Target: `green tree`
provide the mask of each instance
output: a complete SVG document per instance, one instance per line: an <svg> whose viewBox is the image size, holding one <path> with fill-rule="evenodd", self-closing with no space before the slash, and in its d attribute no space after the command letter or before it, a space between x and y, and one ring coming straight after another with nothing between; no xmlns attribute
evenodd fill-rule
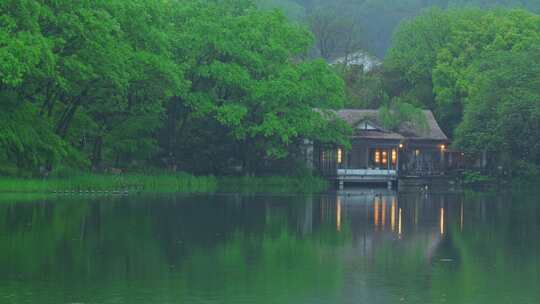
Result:
<svg viewBox="0 0 540 304"><path fill-rule="evenodd" d="M210 162L205 173L214 173L225 164L243 162L246 168L291 156L297 152L303 138L346 144L346 128L324 118L317 109L339 108L344 102L343 82L323 61L303 61L312 45L312 37L303 27L288 22L284 15L276 11L258 11L252 2L240 0L220 1L200 0L152 1L71 1L9 0L0 3L0 93L3 97L1 107L14 113L9 123L10 134L42 134L36 145L47 145L47 149L34 147L28 138L16 144L16 136L6 134L3 144L12 152L3 154L1 161L29 168L51 170L69 155L82 167L88 166L97 171L113 166L122 167L156 165L166 165L175 170L186 169L186 164L199 162L198 157L204 155ZM30 153L18 153L24 149Z"/></svg>
<svg viewBox="0 0 540 304"><path fill-rule="evenodd" d="M540 96L538 90L540 83L540 71L538 50L513 52L509 51L499 51L488 55L474 66L471 79L472 84L465 108L464 118L456 133L456 145L460 147L473 155L478 155L483 152L496 156L496 161L508 169L513 170L512 174L537 174L540 163Z"/></svg>
<svg viewBox="0 0 540 304"><path fill-rule="evenodd" d="M201 118L214 119L227 133L238 152L236 156L246 168L250 168L261 159L278 159L287 156L290 147L302 138L315 138L325 136L313 133L315 126L329 124L314 108L337 108L343 105L343 85L338 76L322 61L300 61L300 57L308 52L312 42L310 35L303 29L286 21L285 17L279 12L258 12L248 5L234 8L234 13L230 13L230 8L196 1L190 9L182 10L179 19L188 20L185 25L179 24L179 31L183 31L179 48L184 58L188 58L186 75L191 83L190 92L172 99L178 104L170 107L169 118L172 122L169 131L172 138L182 138L193 121ZM183 152L193 151L192 142L189 138ZM347 140L343 137L335 137L335 141ZM173 155L176 160L186 155ZM199 146L197 151L205 147Z"/></svg>
<svg viewBox="0 0 540 304"><path fill-rule="evenodd" d="M430 10L419 17L402 25L396 33L393 46L388 55L386 67L404 75L407 81L404 88L400 91L400 95L416 99L427 108L434 110L445 131L451 136L462 119L463 111L471 84L468 76L475 72L471 67L487 53L497 51L516 51L530 49L538 39L539 16L520 10L504 11L506 10L484 11L477 9L453 9L448 11Z"/></svg>

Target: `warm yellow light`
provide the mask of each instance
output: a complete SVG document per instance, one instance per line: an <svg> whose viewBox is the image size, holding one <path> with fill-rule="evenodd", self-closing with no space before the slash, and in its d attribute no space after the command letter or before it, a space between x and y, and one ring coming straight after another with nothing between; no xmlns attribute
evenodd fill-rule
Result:
<svg viewBox="0 0 540 304"><path fill-rule="evenodd" d="M340 147L337 151L337 160L338 164L341 164L343 160L343 151Z"/></svg>
<svg viewBox="0 0 540 304"><path fill-rule="evenodd" d="M446 146L444 144L440 146L441 151L445 151L446 150Z"/></svg>
<svg viewBox="0 0 540 304"><path fill-rule="evenodd" d="M445 232L444 227L444 208L441 208L440 211L440 234L443 235L444 235Z"/></svg>
<svg viewBox="0 0 540 304"><path fill-rule="evenodd" d="M394 164L394 166L397 162L397 152L394 148L392 151L392 164Z"/></svg>
<svg viewBox="0 0 540 304"><path fill-rule="evenodd" d="M376 197L374 203L374 223L375 227L378 227L379 225L379 203L380 205L379 199L380 198Z"/></svg>
<svg viewBox="0 0 540 304"><path fill-rule="evenodd" d="M401 235L402 233L402 210L403 209L399 208L398 219L398 234Z"/></svg>
<svg viewBox="0 0 540 304"><path fill-rule="evenodd" d="M393 198L391 206L391 227L392 231L395 231L396 221L396 211L397 203L395 198Z"/></svg>
<svg viewBox="0 0 540 304"><path fill-rule="evenodd" d="M420 150L418 149L415 150L415 155L418 156L420 155Z"/></svg>
<svg viewBox="0 0 540 304"><path fill-rule="evenodd" d="M385 164L388 162L388 153L385 151L383 151L382 154L382 163Z"/></svg>
<svg viewBox="0 0 540 304"><path fill-rule="evenodd" d="M386 223L386 210L387 204L386 200L383 200L382 203L382 212L381 217L382 223L381 223L384 230Z"/></svg>
<svg viewBox="0 0 540 304"><path fill-rule="evenodd" d="M376 163L380 163L380 153L377 149L377 151L375 151L375 161Z"/></svg>
<svg viewBox="0 0 540 304"><path fill-rule="evenodd" d="M399 148L402 149L404 148L404 145L403 144L399 144Z"/></svg>
<svg viewBox="0 0 540 304"><path fill-rule="evenodd" d="M341 229L341 199L338 197L336 209L336 230L339 232Z"/></svg>

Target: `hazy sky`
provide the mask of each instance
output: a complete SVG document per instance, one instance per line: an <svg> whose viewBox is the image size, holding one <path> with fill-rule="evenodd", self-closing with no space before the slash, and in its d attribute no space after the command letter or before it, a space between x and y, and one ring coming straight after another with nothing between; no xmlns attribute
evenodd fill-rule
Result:
<svg viewBox="0 0 540 304"><path fill-rule="evenodd" d="M520 7L540 13L540 0L256 0L262 8L282 8L291 19L302 22L306 22L312 10L322 7L336 12L336 18L352 18L361 29L360 33L363 47L374 55L382 58L390 45L392 35L395 29L402 20L416 16L424 9L434 6L444 7L467 6L494 7L495 6Z"/></svg>

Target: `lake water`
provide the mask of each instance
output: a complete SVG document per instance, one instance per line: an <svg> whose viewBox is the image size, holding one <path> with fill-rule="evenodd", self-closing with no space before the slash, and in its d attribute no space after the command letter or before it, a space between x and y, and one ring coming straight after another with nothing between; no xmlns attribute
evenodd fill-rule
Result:
<svg viewBox="0 0 540 304"><path fill-rule="evenodd" d="M366 190L342 195L235 195L92 197L76 196L56 197L35 201L0 201L0 303L236 303L489 303L540 303L540 199L531 195L471 195L399 194Z"/></svg>

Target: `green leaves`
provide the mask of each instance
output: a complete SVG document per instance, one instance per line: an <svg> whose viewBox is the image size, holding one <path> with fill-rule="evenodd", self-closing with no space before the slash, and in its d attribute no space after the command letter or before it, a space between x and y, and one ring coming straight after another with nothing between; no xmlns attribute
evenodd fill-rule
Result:
<svg viewBox="0 0 540 304"><path fill-rule="evenodd" d="M30 104L20 104L6 93L0 93L0 97L1 101L0 106L0 134L0 158L12 162L21 169L25 169L31 171L37 170L48 161L54 161L66 156L68 149L67 144L52 132L50 126L44 121L39 119L36 114L36 110Z"/></svg>
<svg viewBox="0 0 540 304"><path fill-rule="evenodd" d="M428 126L425 115L421 109L399 98L395 98L395 99L388 103L383 105L379 110L379 118L386 129L391 130L396 130L404 123L410 123L419 127L418 129L427 130Z"/></svg>
<svg viewBox="0 0 540 304"><path fill-rule="evenodd" d="M540 85L540 69L538 51L531 50L523 52L507 51L494 52L489 54L482 60L477 63L471 68L476 72L469 77L472 84L465 110L464 118L456 132L456 145L473 154L478 154L484 151L490 152L497 156L499 162L507 168L522 167L522 163L528 163L534 166L540 165L540 147L538 143L540 138L540 96L538 89Z"/></svg>
<svg viewBox="0 0 540 304"><path fill-rule="evenodd" d="M191 116L197 118L207 117L210 113L228 131L234 141L251 142L257 155L273 158L282 158L288 154L289 146L300 138L313 136L309 127L323 119L312 114L314 108L337 108L343 105L343 84L334 72L322 61L306 62L299 62L297 56L308 53L311 41L311 35L301 28L287 22L284 16L278 12L260 12L250 9L231 12L227 6L195 2L192 6L197 9L180 11L188 28L180 28L183 44L177 46L183 58L188 58L187 74L191 83L190 92L184 97L192 111Z"/></svg>
<svg viewBox="0 0 540 304"><path fill-rule="evenodd" d="M108 166L127 166L141 162L176 167L198 157L223 159L207 167L221 167L234 161L245 162L245 156L238 153L244 145L253 158L268 160L287 157L290 153L298 150L298 143L305 138L346 144L346 138L336 133L343 131L321 117L315 108L339 108L344 104L343 82L323 61L301 61L310 50L313 38L303 27L288 22L284 15L276 11L258 11L250 1L177 0L173 1L150 0L70 1L6 0L0 6L0 93L13 93L13 99L26 106L19 130L33 130L24 126L34 121L49 135L43 137L52 145L42 149L43 155L24 164L53 166L74 147L91 162L93 169L100 170ZM4 145L17 147L18 151L31 143L19 144L11 135ZM12 153L2 158L10 162L17 155Z"/></svg>
<svg viewBox="0 0 540 304"><path fill-rule="evenodd" d="M425 11L421 16L402 24L396 33L393 46L389 52L385 65L387 69L404 75L409 85L401 95L415 97L423 105L434 111L444 130L451 136L462 120L463 110L468 102L470 93L476 89L470 79L477 73L473 66L494 52L518 52L531 49L540 41L540 16L521 10L450 9L445 11L438 9ZM431 96L421 95L414 92L417 87L431 88Z"/></svg>

